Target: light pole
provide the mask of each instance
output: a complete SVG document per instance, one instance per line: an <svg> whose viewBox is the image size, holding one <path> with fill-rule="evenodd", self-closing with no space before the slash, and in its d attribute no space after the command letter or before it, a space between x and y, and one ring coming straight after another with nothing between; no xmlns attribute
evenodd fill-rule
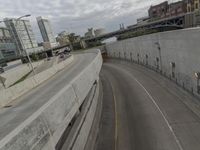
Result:
<svg viewBox="0 0 200 150"><path fill-rule="evenodd" d="M24 50L25 54L27 57L30 64L32 70L35 76L35 71L33 66L32 63L31 59L30 59L29 55L26 50L24 46L23 42L20 35L19 34L17 28L16 31L16 32L18 35L19 40L21 44L22 50ZM17 27L18 23L20 19L31 16L32 15L29 14L22 16L16 19L15 23L13 23L15 27L16 29ZM20 50L20 47L18 42L11 28L12 28L10 24L9 23L10 29L10 30L12 33L18 48ZM4 22L4 23L8 21L12 21L12 19L8 19L10 20L6 20L0 21L0 23ZM20 51L20 55L23 55L21 51Z"/></svg>
<svg viewBox="0 0 200 150"><path fill-rule="evenodd" d="M18 35L19 40L21 44L22 49L25 53L25 54L27 57L30 64L32 70L35 76L35 71L31 60L29 55L25 47L24 48L23 39L22 41L21 37L18 32L17 28L19 21L23 18L32 16L29 14L26 15L22 16L16 19L16 20L14 24L15 28L16 28L16 32Z"/></svg>

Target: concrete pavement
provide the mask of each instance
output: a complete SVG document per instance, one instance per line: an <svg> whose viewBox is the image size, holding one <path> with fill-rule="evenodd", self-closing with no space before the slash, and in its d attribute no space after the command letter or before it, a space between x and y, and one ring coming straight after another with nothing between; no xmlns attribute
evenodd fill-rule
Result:
<svg viewBox="0 0 200 150"><path fill-rule="evenodd" d="M97 149L112 150L110 149L119 150L200 150L200 117L199 113L200 109L200 102L168 80L158 74L143 67L125 62L115 60L117 61L110 61L104 64L102 73L104 93L103 100L103 110L108 110L102 112L102 117L101 126L97 143ZM105 109L109 107L111 109Z"/></svg>

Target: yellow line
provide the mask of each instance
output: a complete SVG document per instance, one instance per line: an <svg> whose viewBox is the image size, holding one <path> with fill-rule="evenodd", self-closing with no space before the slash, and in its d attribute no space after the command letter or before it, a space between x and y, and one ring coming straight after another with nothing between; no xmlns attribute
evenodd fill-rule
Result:
<svg viewBox="0 0 200 150"><path fill-rule="evenodd" d="M114 93L114 89L111 83L110 84L112 89L113 97L114 104L115 114L115 150L117 150L118 134L118 120L117 109L117 105L116 98Z"/></svg>

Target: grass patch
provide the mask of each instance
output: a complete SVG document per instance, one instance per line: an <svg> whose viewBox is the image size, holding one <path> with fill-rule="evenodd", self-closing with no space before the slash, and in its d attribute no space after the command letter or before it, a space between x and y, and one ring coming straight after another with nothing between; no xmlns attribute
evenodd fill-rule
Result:
<svg viewBox="0 0 200 150"><path fill-rule="evenodd" d="M15 83L8 87L11 87L25 80L32 72L32 70L26 74L21 78L15 82Z"/></svg>

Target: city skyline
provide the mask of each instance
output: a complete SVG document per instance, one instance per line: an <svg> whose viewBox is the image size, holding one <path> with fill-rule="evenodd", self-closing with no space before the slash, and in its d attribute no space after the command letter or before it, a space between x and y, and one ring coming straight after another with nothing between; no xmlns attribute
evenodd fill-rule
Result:
<svg viewBox="0 0 200 150"><path fill-rule="evenodd" d="M126 1L120 0L115 0L111 2L97 0L93 1L87 0L78 1L76 0L63 2L59 0L51 1L51 2L44 0L34 0L32 4L28 1L22 0L18 0L14 4L12 0L2 1L0 6L1 10L0 15L1 19L8 17L17 17L26 14L33 14L30 18L33 29L39 42L42 41L42 38L35 18L39 16L43 16L48 18L52 23L53 29L56 34L64 30L66 30L70 32L74 32L78 34L84 35L87 30L87 28L94 27L96 28L103 27L107 29L107 31L111 31L119 29L119 24L123 23L126 25L130 25L135 23L137 18L144 16L148 14L148 9L150 5L154 5L159 3L164 0L150 0L147 2L144 0L130 0ZM178 0L173 0L174 2Z"/></svg>

